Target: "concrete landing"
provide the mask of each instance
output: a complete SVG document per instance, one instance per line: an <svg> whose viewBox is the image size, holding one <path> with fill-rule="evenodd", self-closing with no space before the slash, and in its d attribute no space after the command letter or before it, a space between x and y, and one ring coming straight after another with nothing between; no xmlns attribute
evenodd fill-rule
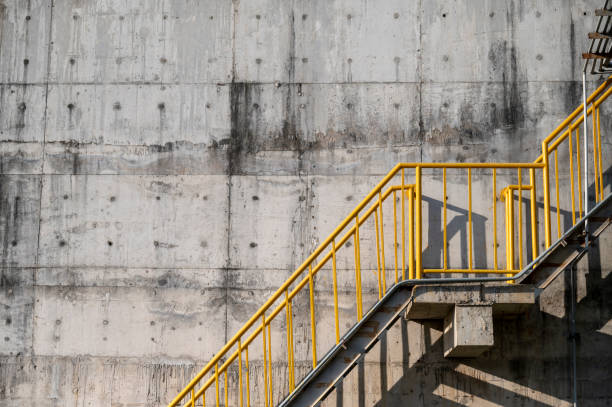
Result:
<svg viewBox="0 0 612 407"><path fill-rule="evenodd" d="M520 314L526 312L530 306L535 303L535 294L534 287L529 285L519 285L503 284L497 285L468 284L462 285L439 286L435 285L418 286L413 289L411 301L407 308L406 318L413 320L444 319L444 332L443 337L445 357L476 357L494 345L493 324L493 318Z"/></svg>

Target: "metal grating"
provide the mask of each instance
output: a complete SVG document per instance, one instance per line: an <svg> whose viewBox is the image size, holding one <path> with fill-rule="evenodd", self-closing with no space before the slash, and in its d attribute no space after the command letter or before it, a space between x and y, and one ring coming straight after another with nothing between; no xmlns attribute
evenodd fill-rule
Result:
<svg viewBox="0 0 612 407"><path fill-rule="evenodd" d="M603 74L612 72L612 1L606 0L604 8L595 10L595 15L598 19L595 32L591 32L587 35L590 40L590 44L588 52L582 54L584 60L585 58L584 72L594 74Z"/></svg>

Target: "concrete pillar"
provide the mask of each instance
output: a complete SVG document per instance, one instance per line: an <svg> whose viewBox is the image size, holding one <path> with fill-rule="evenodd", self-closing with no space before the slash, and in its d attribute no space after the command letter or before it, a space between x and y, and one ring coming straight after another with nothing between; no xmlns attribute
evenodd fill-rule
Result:
<svg viewBox="0 0 612 407"><path fill-rule="evenodd" d="M450 313L448 313L444 320L443 344L445 357L476 357L494 345L493 327L493 314L491 305L455 305Z"/></svg>

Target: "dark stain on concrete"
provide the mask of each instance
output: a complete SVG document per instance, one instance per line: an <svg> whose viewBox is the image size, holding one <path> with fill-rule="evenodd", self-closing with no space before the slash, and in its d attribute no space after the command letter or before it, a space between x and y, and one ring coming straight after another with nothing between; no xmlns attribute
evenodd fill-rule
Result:
<svg viewBox="0 0 612 407"><path fill-rule="evenodd" d="M227 149L228 171L229 175L238 175L242 172L241 163L243 154L251 154L256 152L255 136L251 129L251 118L252 112L249 108L252 104L252 92L255 85L243 82L231 82L230 87L230 140L222 140L222 142L227 143Z"/></svg>

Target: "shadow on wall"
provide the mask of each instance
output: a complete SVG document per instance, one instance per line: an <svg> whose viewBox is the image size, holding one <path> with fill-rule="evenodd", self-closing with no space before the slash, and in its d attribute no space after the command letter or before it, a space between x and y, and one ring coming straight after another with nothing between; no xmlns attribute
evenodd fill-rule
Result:
<svg viewBox="0 0 612 407"><path fill-rule="evenodd" d="M447 359L442 356L442 321L408 321L401 319L401 347L402 351L401 376L389 385L389 367L387 363L387 334L380 339L380 361L378 366L361 362L356 370L358 395L347 394L341 384L336 390L336 407L342 407L350 399L360 407L372 404L372 397L376 397L375 406L432 405L458 406L471 405L523 405L536 406L571 405L573 399L572 340L576 337L577 379L577 401L593 405L609 405L612 401L612 374L608 368L612 363L612 337L604 327L612 320L612 273L603 265L607 275L603 274L599 247L596 243L581 264L589 268L575 273L564 273L539 296L536 304L528 314L510 319L497 319L494 324L495 346L476 359ZM441 231L439 235L430 235L430 240L438 242L442 241L441 202L424 197L429 206L429 230ZM475 255L485 244L485 217L473 214ZM466 244L465 220L460 215L456 223L450 222L447 231L448 235L460 233L462 252ZM425 249L424 258L435 262L440 257L441 247L431 244ZM571 300L573 294L578 299L575 310L576 330L573 336L571 326ZM420 330L421 343L411 347L408 336L409 331ZM571 212L563 212L563 223L567 229L571 225ZM610 169L604 174L605 186L610 184ZM475 265L486 264L486 259L475 257ZM376 390L376 394L367 394L367 388ZM369 373L369 369L379 369L378 374ZM369 381L378 377L379 386ZM594 196L593 186L588 191ZM578 287L578 294L572 287Z"/></svg>

